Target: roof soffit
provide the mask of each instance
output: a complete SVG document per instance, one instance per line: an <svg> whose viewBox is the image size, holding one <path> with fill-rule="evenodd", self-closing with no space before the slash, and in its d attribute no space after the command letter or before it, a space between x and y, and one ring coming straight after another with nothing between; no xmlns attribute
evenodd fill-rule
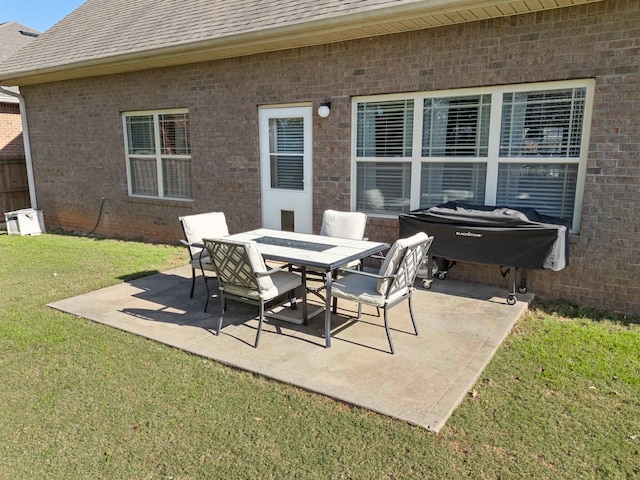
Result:
<svg viewBox="0 0 640 480"><path fill-rule="evenodd" d="M0 74L0 85L25 85L127 72L249 55L266 52L324 44L456 24L509 16L603 1L599 0L432 0L428 1L407 2L391 7L373 9L309 21L301 21L279 26L227 35L222 37L176 44L92 58L87 58L60 64Z"/></svg>

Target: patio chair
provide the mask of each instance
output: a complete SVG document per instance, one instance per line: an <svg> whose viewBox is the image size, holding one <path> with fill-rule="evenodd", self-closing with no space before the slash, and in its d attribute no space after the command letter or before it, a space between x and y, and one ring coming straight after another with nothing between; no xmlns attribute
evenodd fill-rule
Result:
<svg viewBox="0 0 640 480"><path fill-rule="evenodd" d="M190 257L190 264L192 271L192 280L190 294L190 298L193 298L194 289L197 269L201 271L207 292L207 301L205 305L205 312L207 308L210 295L208 283L208 278L215 278L215 272L212 264L206 251L203 247L202 241L204 237L223 237L229 235L225 214L222 212L211 212L178 217L184 234L184 239L180 240L188 249Z"/></svg>
<svg viewBox="0 0 640 480"><path fill-rule="evenodd" d="M384 324L391 352L395 353L390 333L388 318L388 310L408 299L410 315L416 337L418 332L413 312L412 297L416 275L419 266L426 256L433 239L423 232L419 232L411 237L397 240L387 254L384 261L377 274L370 273L358 270L346 270L347 275L333 283L332 290L332 297L354 301L358 303L358 319L361 319L362 303L384 309Z"/></svg>
<svg viewBox="0 0 640 480"><path fill-rule="evenodd" d="M323 212L323 219L320 232L320 235L332 237L360 240L364 239L367 218L366 214L359 212L348 212L329 209ZM325 271L308 267L307 270L307 275L324 280ZM341 266L341 268L360 268L361 264L361 260L357 260L346 265ZM324 289L324 285L317 288L308 289L313 293L324 299L319 292ZM334 314L337 308L334 301Z"/></svg>
<svg viewBox="0 0 640 480"><path fill-rule="evenodd" d="M332 237L344 238L358 240L365 240L365 231L367 220L366 214L359 212L350 212L338 211L329 209L323 212L323 220L320 232L320 235ZM351 263L341 268L357 268L360 264L360 260Z"/></svg>
<svg viewBox="0 0 640 480"><path fill-rule="evenodd" d="M244 242L220 238L213 239L205 237L204 242L205 247L217 273L220 294L221 312L216 334L220 334L227 300L232 300L253 305L259 306L259 321L254 348L258 347L263 323L266 303L274 303L288 293L293 303L295 299L295 289L302 286L302 280L299 275L285 271L290 266L287 264L267 270L262 256L255 242ZM306 294L303 289L303 302L306 302Z"/></svg>

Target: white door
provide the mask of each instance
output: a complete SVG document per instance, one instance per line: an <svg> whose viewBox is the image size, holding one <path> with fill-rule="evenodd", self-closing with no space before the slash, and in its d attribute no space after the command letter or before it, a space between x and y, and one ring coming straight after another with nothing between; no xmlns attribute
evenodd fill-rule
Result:
<svg viewBox="0 0 640 480"><path fill-rule="evenodd" d="M262 181L262 219L264 228L295 231L302 233L312 233L312 116L312 106L296 106L298 107L259 108L260 126L261 171Z"/></svg>

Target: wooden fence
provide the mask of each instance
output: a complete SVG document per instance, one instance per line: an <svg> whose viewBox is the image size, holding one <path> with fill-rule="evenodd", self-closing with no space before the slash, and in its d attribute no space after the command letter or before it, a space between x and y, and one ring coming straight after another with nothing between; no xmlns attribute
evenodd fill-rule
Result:
<svg viewBox="0 0 640 480"><path fill-rule="evenodd" d="M30 207L30 199L25 158L11 159L4 159L0 158L0 222L4 222L4 213Z"/></svg>

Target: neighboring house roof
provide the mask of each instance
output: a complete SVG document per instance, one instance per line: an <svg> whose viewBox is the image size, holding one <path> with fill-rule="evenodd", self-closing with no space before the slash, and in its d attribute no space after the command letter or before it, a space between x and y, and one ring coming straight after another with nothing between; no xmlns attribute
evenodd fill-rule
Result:
<svg viewBox="0 0 640 480"><path fill-rule="evenodd" d="M183 0L179 1L137 0L89 0L46 32L23 51L0 66L0 85L24 85L182 64L341 41L466 22L602 1L598 0L253 0Z"/></svg>
<svg viewBox="0 0 640 480"><path fill-rule="evenodd" d="M3 70L3 65L8 58L12 56L31 41L35 39L39 32L30 28L24 26L15 22L7 22L5 23L0 23L0 70ZM18 103L18 99L12 96L0 92L0 102L5 103ZM10 91L18 92L18 88L11 88Z"/></svg>

